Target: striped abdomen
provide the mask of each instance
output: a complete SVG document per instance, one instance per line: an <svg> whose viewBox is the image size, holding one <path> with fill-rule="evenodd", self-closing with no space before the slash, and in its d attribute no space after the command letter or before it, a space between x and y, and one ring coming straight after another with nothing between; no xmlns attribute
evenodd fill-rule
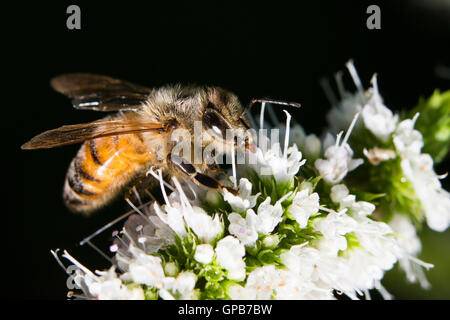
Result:
<svg viewBox="0 0 450 320"><path fill-rule="evenodd" d="M118 194L137 174L141 173L151 159L152 155L143 143L139 135L135 134L125 134L123 135L105 137L87 141L83 144L77 155L71 163L67 174L64 189L64 199L67 206L74 211L88 213L104 205Z"/></svg>

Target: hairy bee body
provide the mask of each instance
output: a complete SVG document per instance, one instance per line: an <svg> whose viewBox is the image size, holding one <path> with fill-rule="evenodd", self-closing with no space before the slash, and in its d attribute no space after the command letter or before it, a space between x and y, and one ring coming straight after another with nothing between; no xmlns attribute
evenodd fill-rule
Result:
<svg viewBox="0 0 450 320"><path fill-rule="evenodd" d="M154 163L154 157L151 151L144 145L142 137L137 134L125 134L127 135L112 136L95 139L84 142L77 155L72 161L66 176L63 195L66 204L72 211L81 212L88 212L101 207L113 198L138 175L142 174L149 163Z"/></svg>
<svg viewBox="0 0 450 320"><path fill-rule="evenodd" d="M137 181L145 177L150 168L161 169L165 177L179 176L211 189L226 188L232 192L236 191L224 185L206 173L217 168L203 159L201 163L196 163L175 153L174 148L180 141L191 143L200 138L202 148L208 144L226 152L237 146L234 140L225 138L225 131L229 129L249 129L248 121L243 114L244 110L235 95L221 88L173 85L156 89L151 89L105 76L79 73L63 75L53 79L51 83L54 89L70 97L75 108L99 111L115 111L115 114L94 122L74 125L67 125L41 133L22 146L23 149L50 148L75 143L82 142L81 148L69 166L63 190L63 196L66 204L73 212L90 213L100 208L128 188L135 186ZM194 133L196 121L203 125L201 132ZM185 134L174 137L173 132L177 129L183 129Z"/></svg>

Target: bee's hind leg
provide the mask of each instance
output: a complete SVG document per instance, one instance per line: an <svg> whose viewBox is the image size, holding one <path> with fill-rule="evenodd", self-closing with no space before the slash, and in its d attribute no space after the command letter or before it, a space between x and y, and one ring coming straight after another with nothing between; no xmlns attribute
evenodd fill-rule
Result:
<svg viewBox="0 0 450 320"><path fill-rule="evenodd" d="M190 163L186 160L178 156L173 154L169 154L168 159L172 165L185 175L194 181L198 185L211 189L215 190L220 189L224 189L228 190L231 194L237 195L238 191L221 183L217 180L203 173L197 172L196 168Z"/></svg>
<svg viewBox="0 0 450 320"><path fill-rule="evenodd" d="M143 208L144 211L147 211L147 207L145 204L149 201L157 201L151 190L153 189L157 182L152 176L148 175L144 175L139 178L135 180L133 184L130 185L127 192L125 192L124 199L129 203L135 204L139 208Z"/></svg>

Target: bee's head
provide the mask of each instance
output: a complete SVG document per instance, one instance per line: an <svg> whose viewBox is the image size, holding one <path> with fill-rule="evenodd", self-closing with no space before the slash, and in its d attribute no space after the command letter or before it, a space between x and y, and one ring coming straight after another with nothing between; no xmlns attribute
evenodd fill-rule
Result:
<svg viewBox="0 0 450 320"><path fill-rule="evenodd" d="M239 148L244 147L251 150L254 147L253 138L251 134L249 122L244 113L244 109L236 96L232 93L221 88L215 87L209 87L207 90L207 97L201 117L203 131L206 131L208 136L212 136L217 142L224 144L229 147Z"/></svg>

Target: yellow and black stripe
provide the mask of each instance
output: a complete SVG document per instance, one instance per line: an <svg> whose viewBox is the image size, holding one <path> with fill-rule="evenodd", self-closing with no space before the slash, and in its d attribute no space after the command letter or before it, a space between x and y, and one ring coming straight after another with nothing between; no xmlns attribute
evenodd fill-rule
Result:
<svg viewBox="0 0 450 320"><path fill-rule="evenodd" d="M151 159L152 155L145 146L139 134L124 134L126 135L104 137L87 141L83 144L78 153L71 163L66 178L64 190L64 199L67 206L73 211L88 213L104 205L118 194L117 193L135 177L139 173L144 169Z"/></svg>

